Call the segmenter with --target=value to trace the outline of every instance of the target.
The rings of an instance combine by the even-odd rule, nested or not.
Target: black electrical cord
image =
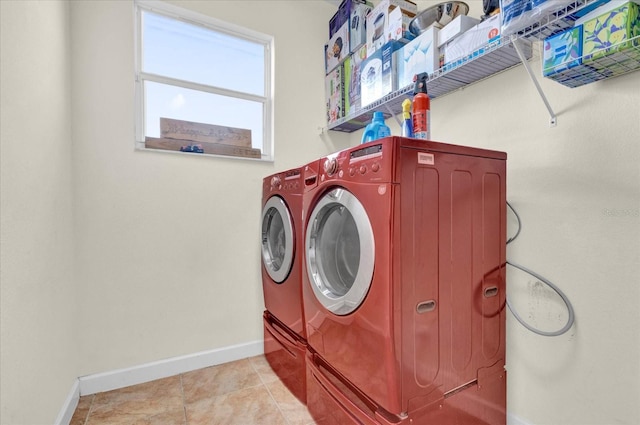
[[[560,330],[554,331],[543,331],[532,326],[525,322],[512,306],[507,296],[506,305],[519,323],[532,332],[540,335],[549,337],[562,335],[568,331],[573,326],[575,319],[575,315],[573,307],[567,296],[555,285],[547,279],[527,268],[517,264],[507,261],[506,263],[538,279],[547,285],[559,295],[567,307],[568,313],[568,318],[566,323]],[[516,234],[507,240],[507,244],[512,242],[519,236],[522,226],[521,219],[513,207],[507,202],[507,205],[514,214],[517,220],[518,226]]]

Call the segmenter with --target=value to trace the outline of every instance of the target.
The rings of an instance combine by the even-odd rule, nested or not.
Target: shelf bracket
[[[550,127],[555,127],[557,124],[557,118],[543,91],[532,70],[519,44],[520,40],[516,35],[512,35],[511,40],[520,59],[536,88],[549,113],[550,117]]]
[[[384,106],[385,108],[391,115],[397,123],[400,128],[402,127],[402,122],[393,111],[388,104],[389,103],[384,103]]]

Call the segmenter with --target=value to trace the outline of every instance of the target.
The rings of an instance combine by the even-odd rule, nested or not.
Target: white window
[[[160,2],[139,0],[136,4],[137,35],[136,40],[136,147],[142,149],[156,149],[215,155],[221,155],[272,161],[273,157],[273,108],[272,91],[273,37],[262,34]]]

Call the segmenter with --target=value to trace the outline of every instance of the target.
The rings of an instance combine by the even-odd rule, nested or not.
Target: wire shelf
[[[484,46],[470,54],[437,70],[429,76],[427,83],[427,90],[432,100],[468,85],[482,80],[519,64],[520,59],[510,39],[506,37]],[[370,122],[375,111],[383,112],[385,119],[402,112],[402,103],[405,99],[413,97],[413,85],[409,85],[389,94],[366,106],[360,110],[329,125],[329,130],[348,132],[352,132],[364,127]],[[530,42],[524,40],[523,45],[527,59],[531,57],[532,51]]]
[[[557,9],[550,11],[547,15],[540,18],[534,23],[516,32],[517,36],[531,41],[538,40],[542,40],[548,37],[573,27],[576,20],[580,17],[580,13],[584,8],[598,3],[599,6],[609,1],[602,3],[598,0],[576,0]]]
[[[584,56],[579,59],[580,64],[563,71],[546,76],[548,78],[568,87],[573,88],[597,81],[623,75],[633,71],[640,70],[640,36],[635,37],[612,46],[594,52]]]
[[[592,0],[575,0],[539,18],[535,23],[521,29],[511,36],[504,36],[497,42],[482,47],[471,54],[439,69],[430,75],[427,83],[428,93],[431,98],[436,98],[497,74],[521,63],[520,59],[512,41],[516,39],[525,59],[530,59],[532,55],[532,43],[542,40],[573,27],[576,20],[586,12],[585,8],[599,6],[610,1]],[[640,36],[582,58],[582,64],[545,77],[568,87],[576,87],[597,81],[622,75],[640,69]],[[413,86],[411,85],[393,92],[356,112],[331,124],[328,129],[336,131],[352,132],[364,127],[370,122],[375,111],[382,111],[386,118],[401,113],[403,100],[412,97]],[[596,59],[591,58],[601,53],[606,53]],[[527,71],[532,75],[530,69],[527,64]]]

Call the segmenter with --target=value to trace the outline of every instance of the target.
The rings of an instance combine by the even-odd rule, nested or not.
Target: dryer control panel
[[[342,151],[335,155],[328,156],[322,160],[321,181],[325,181],[334,179],[364,182],[386,182],[391,181],[392,169],[389,158],[393,155],[389,145],[385,143],[375,143]]]

